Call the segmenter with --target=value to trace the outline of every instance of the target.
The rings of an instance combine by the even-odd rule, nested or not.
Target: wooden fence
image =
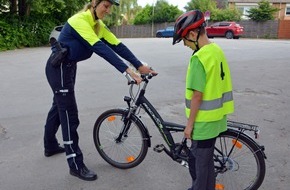
[[[262,22],[246,21],[241,21],[237,23],[244,27],[244,33],[243,38],[251,38],[284,39],[290,39],[290,20],[275,20],[271,21]],[[138,25],[124,25],[115,27],[111,27],[112,32],[116,34],[120,38],[141,38],[154,37],[157,30],[166,28],[168,26],[173,26],[175,23],[163,23],[161,24]]]

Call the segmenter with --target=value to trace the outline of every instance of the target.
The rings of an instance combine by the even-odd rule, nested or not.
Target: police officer
[[[47,62],[46,69],[46,74],[48,82],[54,94],[52,106],[48,114],[45,126],[44,139],[45,156],[51,156],[65,151],[71,175],[75,176],[81,179],[90,181],[97,179],[97,175],[86,167],[83,161],[83,155],[78,143],[79,138],[77,130],[79,124],[78,113],[74,89],[77,67],[77,62],[88,59],[94,53],[104,58],[120,72],[124,74],[128,74],[140,84],[141,78],[130,69],[119,57],[120,56],[132,64],[141,73],[157,73],[153,71],[148,67],[143,65],[125,45],[119,40],[115,36],[105,25],[102,21],[105,15],[109,13],[112,5],[119,5],[119,0],[92,0],[85,8],[85,9],[69,18],[62,30],[59,37],[58,42],[52,42],[52,48],[53,52],[50,58]],[[63,59],[59,59],[56,64],[53,60],[53,56],[58,55],[58,50],[57,45],[61,44],[61,50],[65,49]],[[56,136],[59,125],[61,125],[64,148],[59,145]]]
[[[189,62],[186,79],[186,88],[185,93],[187,124],[183,135],[192,142],[189,157],[189,169],[192,179],[192,186],[188,190],[215,190],[215,179],[213,155],[214,151],[214,146],[216,138],[220,133],[227,130],[227,115],[234,111],[234,105],[233,101],[231,77],[229,67],[225,56],[222,49],[216,44],[208,40],[205,28],[205,21],[203,13],[198,10],[192,10],[182,15],[176,20],[173,41],[173,45],[183,40],[185,46],[191,48],[194,52]]]

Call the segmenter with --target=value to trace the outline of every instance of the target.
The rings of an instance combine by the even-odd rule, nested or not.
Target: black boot
[[[70,174],[79,178],[83,180],[90,181],[96,180],[97,179],[97,175],[92,171],[91,171],[85,166],[84,166],[78,170],[70,169]]]

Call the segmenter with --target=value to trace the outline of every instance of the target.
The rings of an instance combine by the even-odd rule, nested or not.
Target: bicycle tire
[[[266,170],[265,161],[261,148],[257,143],[248,136],[244,134],[240,134],[239,139],[236,141],[239,132],[234,130],[230,129],[225,132],[221,133],[217,139],[215,147],[215,154],[220,162],[221,160],[225,161],[225,165],[224,170],[217,171],[217,167],[221,166],[219,162],[215,159],[216,176],[217,174],[216,180],[217,180],[216,184],[227,190],[257,190],[261,185],[264,179]],[[222,150],[223,154],[227,154],[223,156],[219,153],[218,153],[217,149]],[[231,148],[233,148],[232,152],[229,156],[225,156],[230,153]],[[221,148],[221,144],[223,144],[223,149]]]
[[[135,167],[143,161],[146,156],[148,149],[148,135],[142,122],[134,115],[131,116],[130,121],[130,129],[126,135],[122,136],[122,138],[119,143],[116,140],[119,135],[121,130],[124,125],[124,119],[126,115],[126,110],[120,109],[111,109],[101,114],[96,121],[94,127],[93,134],[95,146],[97,150],[103,159],[108,163],[117,168],[123,169],[127,169]]]

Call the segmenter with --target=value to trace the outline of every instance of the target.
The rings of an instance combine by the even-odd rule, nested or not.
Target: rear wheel
[[[144,126],[137,117],[133,115],[128,121],[126,127],[124,124],[127,111],[120,109],[113,109],[107,111],[100,115],[95,123],[93,132],[94,142],[97,150],[103,159],[110,164],[115,167],[122,169],[126,169],[134,167],[140,164],[144,159],[147,153],[148,149],[148,136],[144,130]]]
[[[233,37],[234,36],[232,31],[227,31],[225,35],[226,38],[228,39],[232,39]]]
[[[260,147],[255,142],[245,135],[241,134],[239,136],[238,132],[233,130],[229,130],[225,132],[220,134],[216,141],[214,158],[215,162],[216,180],[216,185],[228,190],[257,190],[263,182],[265,174],[265,163],[264,156]]]

